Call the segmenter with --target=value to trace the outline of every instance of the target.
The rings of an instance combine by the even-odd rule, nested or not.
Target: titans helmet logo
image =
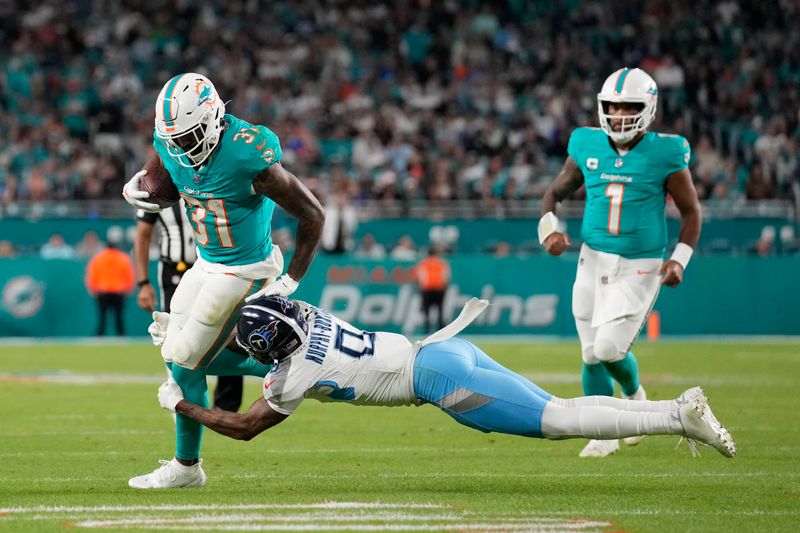
[[[258,353],[264,353],[268,351],[272,342],[277,334],[278,321],[276,320],[268,324],[260,327],[249,334],[248,339],[248,343],[253,350]]]

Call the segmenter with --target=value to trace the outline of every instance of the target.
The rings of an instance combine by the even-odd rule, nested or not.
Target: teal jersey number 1
[[[583,173],[587,196],[580,238],[592,249],[631,258],[662,257],[667,241],[665,211],[665,183],[668,175],[688,167],[690,149],[688,141],[681,136],[649,132],[625,155],[620,155],[612,147],[606,134],[597,128],[577,128],[569,138],[568,152]]]

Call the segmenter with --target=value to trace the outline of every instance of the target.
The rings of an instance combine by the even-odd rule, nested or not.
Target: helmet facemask
[[[598,95],[598,115],[601,128],[614,142],[625,144],[633,140],[639,132],[644,132],[654,119],[656,111],[656,105],[648,105],[648,102],[637,100],[607,100]],[[620,114],[608,114],[609,104],[620,104],[618,103],[635,104],[641,105],[641,109],[638,113],[630,115]],[[612,126],[612,120],[621,121],[620,131],[616,131]]]
[[[167,152],[181,165],[187,168],[196,168],[203,165],[213,151],[219,141],[222,128],[222,117],[212,117],[210,112],[206,111],[196,125],[183,132],[165,134],[156,129],[156,135],[167,143]],[[180,144],[188,145],[189,150],[182,148]],[[182,140],[181,144],[176,141]],[[185,138],[188,142],[184,143]]]

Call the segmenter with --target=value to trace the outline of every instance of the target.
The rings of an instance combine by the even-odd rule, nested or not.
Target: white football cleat
[[[205,485],[207,478],[201,466],[202,458],[194,465],[188,466],[180,464],[174,457],[172,460],[159,460],[161,466],[149,474],[146,474],[129,479],[128,483],[131,488],[144,489],[173,488],[180,488],[201,487]]]
[[[686,390],[675,400],[679,407],[695,399],[704,403],[707,403],[707,398],[704,391],[701,387],[697,386]]]
[[[620,447],[618,439],[606,440],[599,440],[593,439],[586,445],[584,449],[580,452],[579,457],[585,458],[586,457],[605,457],[618,451]]]
[[[623,398],[632,400],[643,401],[647,399],[647,396],[645,390],[641,383],[635,393],[631,396],[627,396],[623,394]],[[624,443],[629,446],[634,446],[640,443],[645,437],[644,435],[637,436],[627,437],[623,439]]]
[[[703,398],[695,397],[679,407],[678,415],[693,454],[697,453],[695,441],[699,441],[714,448],[724,456],[729,458],[734,456],[736,452],[735,442],[729,432],[719,422],[713,414],[703,394]]]

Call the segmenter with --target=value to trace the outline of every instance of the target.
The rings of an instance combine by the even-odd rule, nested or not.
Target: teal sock
[[[186,400],[206,408],[210,405],[206,379],[206,375],[251,375],[261,377],[265,376],[271,369],[271,365],[264,365],[247,356],[239,354],[227,349],[225,349],[209,363],[207,368],[199,368],[195,370],[190,370],[174,364],[168,364],[172,371],[174,379],[182,389]],[[180,459],[189,460],[199,458],[203,432],[203,426],[185,416],[176,414],[176,449],[175,456]]]
[[[603,364],[589,364],[583,363],[582,376],[583,391],[586,396],[614,396],[614,382]]]
[[[607,363],[604,362],[603,365],[610,375],[619,383],[624,395],[631,396],[638,390],[640,384],[639,379],[638,362],[635,356],[632,352],[628,352],[624,358],[618,361]]]
[[[175,422],[176,428],[176,450],[175,455],[178,459],[189,460],[199,458],[203,432],[203,426],[187,417],[177,413]],[[191,370],[176,365],[172,365],[173,378],[181,388],[185,399],[191,402],[206,408],[210,406],[205,369]]]

